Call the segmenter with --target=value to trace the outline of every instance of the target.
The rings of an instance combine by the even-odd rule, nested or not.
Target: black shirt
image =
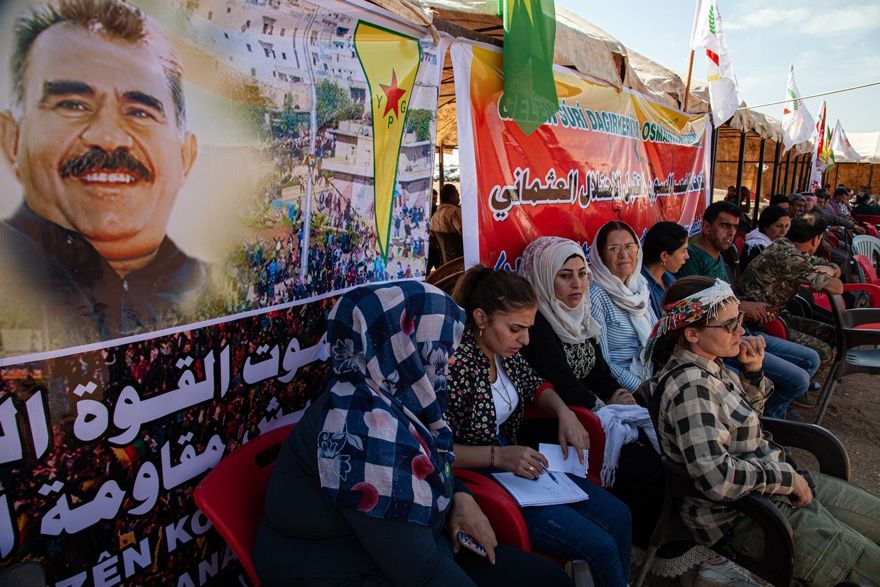
[[[23,204],[13,216],[5,221],[5,227],[15,234],[15,242],[29,241],[32,254],[22,254],[23,247],[17,246],[14,251],[3,250],[3,255],[18,257],[7,260],[6,265],[14,265],[20,278],[29,282],[51,308],[49,315],[64,322],[64,328],[79,330],[78,334],[85,339],[105,339],[178,324],[171,316],[179,316],[183,307],[195,303],[208,284],[208,269],[204,262],[186,255],[167,236],[163,239],[153,259],[144,267],[120,277],[111,266],[80,233],[66,229],[39,216]]]
[[[575,375],[575,371],[569,363],[563,343],[556,334],[547,320],[538,311],[534,324],[529,330],[530,343],[521,349],[521,353],[530,365],[539,375],[550,383],[566,404],[582,406],[592,409],[595,405],[597,397],[606,402],[619,387],[600,351],[590,339],[583,344],[591,347],[586,354],[593,354],[594,362],[592,366],[586,366],[588,373],[580,378]]]

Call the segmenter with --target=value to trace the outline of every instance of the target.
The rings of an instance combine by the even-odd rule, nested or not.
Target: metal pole
[[[791,183],[787,187],[786,193],[790,193],[795,191],[795,185],[798,179],[799,167],[802,157],[797,154],[794,159],[794,163],[792,171]]]
[[[740,139],[738,163],[736,179],[737,198],[739,198],[742,182],[745,149],[747,136],[745,129],[741,133]]]
[[[813,166],[812,158],[808,153],[805,158],[803,167],[798,191],[804,191],[809,181],[812,170],[812,164]]]
[[[719,132],[719,128],[715,127],[713,131],[713,139],[711,148],[712,150],[712,158],[711,162],[709,183],[710,187],[710,204],[714,199],[714,192],[716,169],[717,152],[718,148]]]
[[[441,191],[445,183],[444,158],[444,150],[442,144],[438,150],[439,178],[439,184]]]
[[[687,113],[688,104],[688,100],[690,89],[692,73],[692,69],[695,51],[692,49],[690,52],[688,70],[686,85],[683,104],[682,110]]]
[[[785,192],[785,187],[788,183],[789,172],[791,156],[791,149],[786,153],[785,166],[785,170],[781,188],[774,190],[774,194],[780,192]]]
[[[760,198],[762,190],[763,166],[766,139],[762,138],[760,143],[759,152],[759,158],[757,170],[757,183],[753,215],[753,225],[757,226]]]
[[[779,178],[779,170],[781,151],[781,143],[777,142],[775,147],[773,172],[771,182],[771,189],[770,196],[775,195],[777,190],[777,182]]]
[[[810,176],[813,171],[812,165],[806,164],[806,170],[807,170],[804,174],[804,180],[800,183],[804,186],[801,189],[802,192],[807,190],[810,186]],[[807,155],[807,162],[809,163],[810,158]]]
[[[869,163],[869,172],[868,185],[869,193],[875,193],[872,186],[873,175],[874,167],[875,163]]]

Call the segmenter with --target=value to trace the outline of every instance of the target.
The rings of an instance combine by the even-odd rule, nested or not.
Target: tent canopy
[[[606,83],[618,89],[627,88],[643,94],[671,108],[682,109],[686,84],[678,74],[628,48],[605,31],[570,11],[556,7],[557,31],[554,62]],[[465,36],[501,46],[503,38],[503,25],[497,14],[498,0],[370,0],[403,17],[457,36]],[[447,54],[438,105],[437,146],[452,147],[457,145],[457,134],[454,86],[451,63]],[[731,128],[748,131],[775,142],[781,141],[782,134],[781,123],[773,118],[748,109],[738,111],[728,123]],[[706,112],[710,110],[707,82],[693,79],[688,104],[688,112]],[[809,151],[809,142],[795,147],[797,153]]]
[[[865,133],[847,133],[847,137],[852,147],[862,158],[859,162],[863,163],[880,164],[880,132],[867,132]]]

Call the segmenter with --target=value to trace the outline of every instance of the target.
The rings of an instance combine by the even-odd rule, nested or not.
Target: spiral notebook
[[[589,495],[585,492],[565,474],[560,472],[553,473],[557,481],[555,481],[546,473],[542,474],[535,480],[527,479],[508,472],[493,473],[493,477],[506,489],[521,507],[556,505],[579,502],[589,499]]]

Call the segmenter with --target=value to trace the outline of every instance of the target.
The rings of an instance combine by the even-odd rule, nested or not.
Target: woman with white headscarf
[[[590,301],[588,293],[592,275],[582,248],[573,241],[559,237],[540,237],[525,248],[519,273],[531,282],[538,300],[538,312],[529,333],[531,342],[520,351],[535,370],[551,383],[566,403],[597,410],[609,403],[633,404],[632,395],[617,384],[598,348],[598,338],[601,332],[600,324],[590,315]]]
[[[639,240],[631,227],[624,222],[612,221],[602,226],[598,232],[590,249],[589,260],[593,275],[593,281],[590,287],[591,315],[603,327],[599,339],[601,351],[619,385],[633,393],[651,372],[651,366],[643,363],[642,354],[656,318],[650,304],[650,294],[647,282],[641,274],[642,252]]]
[[[531,283],[536,293],[538,309],[534,324],[529,330],[530,343],[522,349],[521,353],[537,373],[551,383],[559,395],[569,404],[580,405],[596,411],[606,435],[605,453],[602,474],[603,485],[628,505],[633,515],[633,539],[636,546],[646,547],[663,503],[663,472],[658,453],[647,436],[639,434],[637,426],[627,427],[613,410],[642,411],[652,437],[653,431],[646,409],[636,405],[631,393],[617,384],[597,347],[596,339],[602,330],[590,314],[590,302],[587,294],[592,276],[581,247],[572,240],[558,237],[541,237],[528,245],[524,251],[519,273]],[[547,435],[538,422],[532,432],[540,440]],[[646,487],[660,488],[646,493]],[[620,405],[606,407],[606,403]]]

